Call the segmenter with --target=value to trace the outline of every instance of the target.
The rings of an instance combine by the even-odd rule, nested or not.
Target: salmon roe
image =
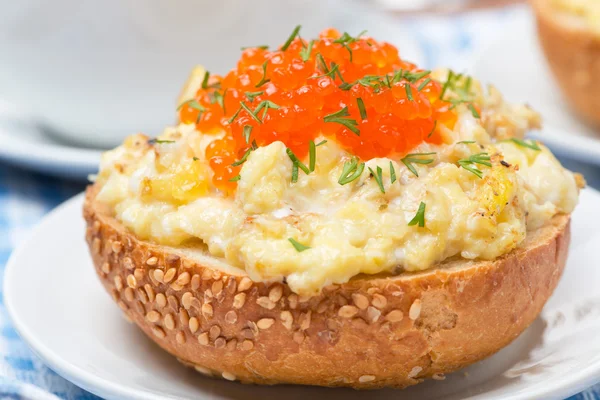
[[[320,34],[319,38],[310,42],[299,37],[296,30],[284,45],[272,52],[262,47],[244,49],[236,67],[223,77],[206,73],[202,86],[194,98],[183,104],[178,114],[182,123],[195,123],[198,130],[205,133],[225,132],[225,136],[210,143],[206,149],[206,157],[214,173],[213,184],[219,189],[229,193],[234,190],[241,165],[236,164],[254,146],[264,146],[276,141],[282,141],[300,160],[308,155],[310,141],[322,135],[333,140],[349,152],[365,160],[407,153],[423,141],[439,144],[442,140],[438,130],[442,124],[452,129],[456,120],[456,114],[449,102],[440,99],[442,85],[429,77],[429,73],[400,58],[397,48],[387,42],[379,42],[367,36],[352,37],[345,33],[341,35],[336,29],[327,29]]]

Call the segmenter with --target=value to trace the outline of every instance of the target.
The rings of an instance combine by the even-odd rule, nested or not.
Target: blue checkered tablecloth
[[[441,17],[411,18],[402,21],[414,34],[423,53],[424,62],[427,67],[438,65],[448,65],[457,70],[467,69],[475,53],[504,29],[510,21],[530,17],[524,7],[513,7],[507,9]],[[84,189],[84,184],[65,181],[17,169],[0,162],[0,289],[2,285],[2,272],[12,250],[22,241],[33,226],[49,211],[62,202]],[[0,399],[57,399],[80,400],[97,399],[97,397],[82,390],[62,378],[48,368],[31,352],[12,327],[0,296]],[[582,164],[572,160],[562,160],[568,168],[583,173],[591,186],[600,189],[600,168]],[[573,396],[570,400],[600,400],[600,385]]]

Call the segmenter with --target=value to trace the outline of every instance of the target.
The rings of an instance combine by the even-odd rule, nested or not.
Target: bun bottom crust
[[[87,223],[86,237],[97,273],[103,285],[127,316],[161,347],[186,364],[207,375],[246,383],[345,386],[361,389],[410,386],[430,377],[437,378],[489,356],[507,345],[532,323],[555,288],[565,265],[569,241],[569,215],[555,216],[548,225],[529,234],[524,246],[494,261],[451,261],[426,272],[376,277],[356,277],[346,284],[327,287],[320,296],[304,298],[292,293],[284,283],[252,282],[242,271],[234,272],[199,262],[174,249],[139,240],[125,229],[99,204],[94,201],[95,190],[92,185],[87,191],[83,214]]]

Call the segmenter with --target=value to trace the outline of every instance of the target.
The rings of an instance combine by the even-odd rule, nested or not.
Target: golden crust
[[[530,234],[524,247],[492,262],[453,261],[426,272],[384,277],[358,277],[345,284],[325,288],[321,295],[309,298],[297,297],[284,283],[254,283],[241,272],[233,274],[201,264],[174,249],[141,241],[129,233],[94,200],[95,189],[92,185],[87,191],[83,214],[87,223],[86,237],[97,273],[103,285],[127,316],[160,346],[186,364],[207,375],[248,383],[269,384],[289,383],[326,386],[347,386],[363,389],[385,387],[406,387],[429,377],[438,377],[489,356],[511,342],[535,319],[558,282],[566,261],[569,239],[569,215],[556,216],[547,226]]]
[[[589,123],[600,126],[600,62],[600,36],[597,32],[590,29],[587,23],[576,16],[571,16],[554,9],[549,0],[531,0],[536,15],[538,35],[541,45],[553,73],[563,94],[571,104],[575,112],[581,116]]]

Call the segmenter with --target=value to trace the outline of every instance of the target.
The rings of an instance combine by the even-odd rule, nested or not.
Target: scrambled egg
[[[564,169],[543,144],[538,150],[506,138],[522,136],[526,130],[539,125],[539,116],[527,108],[506,105],[495,91],[481,99],[482,115],[478,120],[467,110],[462,110],[455,128],[445,133],[447,145],[435,146],[424,143],[412,152],[435,152],[429,164],[413,164],[414,172],[398,159],[381,158],[368,160],[360,177],[342,186],[338,182],[345,164],[352,158],[331,139],[317,149],[316,170],[308,175],[301,172],[297,183],[291,183],[292,163],[281,141],[252,151],[243,166],[235,195],[227,198],[209,186],[211,172],[204,157],[204,148],[216,136],[200,134],[192,125],[182,125],[167,130],[158,143],[152,145],[144,135],[132,136],[120,147],[104,155],[97,183],[101,187],[96,199],[113,207],[116,218],[140,238],[171,246],[198,247],[233,266],[244,269],[254,281],[285,280],[295,292],[309,295],[332,283],[342,283],[359,274],[393,273],[425,270],[451,257],[470,259],[494,259],[518,247],[529,231],[539,228],[558,213],[570,213],[578,201],[578,187],[574,174]],[[483,152],[490,159],[482,164],[467,162]],[[381,167],[381,186],[369,170],[377,171]],[[390,164],[398,179],[392,184]],[[421,206],[423,224],[417,223]]]

